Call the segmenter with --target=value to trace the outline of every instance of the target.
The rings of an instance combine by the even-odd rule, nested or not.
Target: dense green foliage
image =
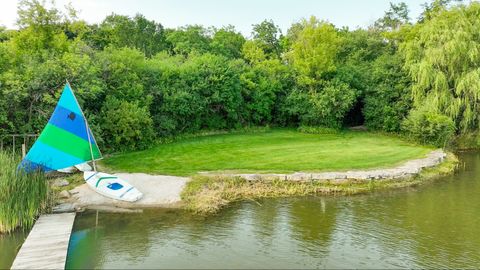
[[[410,143],[393,136],[388,136],[367,132],[348,131],[336,133],[331,130],[301,128],[304,133],[291,129],[276,129],[254,132],[238,132],[231,134],[219,134],[187,138],[170,143],[157,145],[147,150],[124,153],[112,156],[101,163],[116,171],[174,175],[192,175],[204,171],[212,171],[270,173],[291,173],[301,171],[311,172],[320,171],[339,171],[344,170],[385,167],[395,165],[409,159],[421,158],[433,148]]]
[[[175,29],[166,29],[159,23],[138,15],[131,17],[112,14],[98,24],[89,24],[77,18],[71,7],[65,14],[54,8],[49,9],[39,0],[21,0],[19,6],[19,30],[0,29],[0,133],[37,133],[43,128],[58,98],[66,79],[71,83],[102,148],[111,151],[145,148],[158,138],[203,130],[224,129],[262,125],[289,126],[316,126],[329,129],[338,129],[349,126],[364,125],[371,129],[389,132],[402,132],[423,142],[442,146],[454,136],[478,131],[480,76],[478,69],[479,56],[480,4],[475,2],[466,5],[443,0],[436,0],[427,5],[418,21],[413,22],[404,3],[395,4],[368,29],[339,29],[330,23],[311,17],[293,24],[284,35],[275,23],[267,20],[254,25],[251,38],[247,39],[232,26],[220,28],[206,28],[200,25],[189,25]],[[428,135],[421,135],[424,128],[428,129]]]
[[[418,110],[416,109],[411,111],[410,115],[404,122],[404,129],[410,136],[423,143],[431,143],[437,146],[445,147],[451,140],[455,131],[455,126],[452,120],[447,116],[434,112],[422,109]]]
[[[480,3],[472,3],[467,7],[463,6],[455,7],[449,10],[439,7],[430,11],[430,18],[423,23],[415,25],[410,31],[415,35],[408,36],[401,46],[406,58],[405,65],[414,83],[412,94],[414,105],[419,110],[431,111],[431,115],[436,114],[435,121],[443,122],[442,126],[449,125],[443,118],[448,117],[460,134],[470,130],[477,130],[479,126],[480,76],[478,65],[480,58],[480,38],[478,34],[480,30]],[[411,121],[415,121],[416,115],[410,115]]]
[[[17,167],[19,160],[4,152],[0,152],[0,233],[10,232],[18,227],[27,228],[32,226],[35,218],[49,206],[50,193],[49,186],[44,174],[39,172],[27,173],[17,171]]]

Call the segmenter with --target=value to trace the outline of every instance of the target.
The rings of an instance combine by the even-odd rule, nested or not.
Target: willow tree
[[[405,66],[413,81],[412,90],[413,103],[415,110],[432,112],[449,117],[459,133],[479,129],[480,103],[480,3],[473,2],[467,6],[461,5],[448,9],[444,7],[430,18],[412,28],[411,36],[400,46],[405,55]]]

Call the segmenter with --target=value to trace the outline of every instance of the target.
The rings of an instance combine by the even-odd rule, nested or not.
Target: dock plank
[[[12,265],[12,269],[64,269],[66,261],[69,241],[75,217],[75,213],[64,213],[62,214],[52,214],[40,216],[17,255]]]

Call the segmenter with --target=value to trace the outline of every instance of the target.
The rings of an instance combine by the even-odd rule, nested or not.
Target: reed
[[[27,229],[31,228],[37,216],[48,209],[52,198],[49,185],[43,172],[38,172],[26,173],[22,171],[17,171],[17,166],[19,162],[19,158],[13,157],[5,152],[0,152],[0,233],[8,233],[18,228]]]
[[[452,153],[447,153],[447,158],[440,164],[434,167],[425,169],[416,176],[397,179],[380,180],[351,180],[340,183],[332,183],[328,181],[287,181],[279,179],[270,180],[262,179],[251,181],[238,177],[195,175],[187,184],[181,195],[185,208],[199,214],[211,214],[217,212],[232,202],[243,200],[254,200],[264,198],[315,195],[351,195],[377,191],[388,189],[413,187],[432,182],[446,175],[453,174],[459,163],[458,158]]]

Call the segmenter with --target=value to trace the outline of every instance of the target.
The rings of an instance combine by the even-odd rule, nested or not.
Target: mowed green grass
[[[426,146],[416,145],[395,137],[366,132],[356,132],[350,131],[334,135],[312,134],[306,134],[290,129],[274,129],[259,133],[238,133],[206,136],[186,139],[168,144],[159,144],[147,150],[118,154],[104,160],[102,164],[112,170],[126,172],[138,172],[184,176],[192,175],[198,172],[215,171],[242,173],[289,173],[297,171],[309,172],[332,171],[372,168],[391,167],[409,159],[424,157],[433,148]]]

